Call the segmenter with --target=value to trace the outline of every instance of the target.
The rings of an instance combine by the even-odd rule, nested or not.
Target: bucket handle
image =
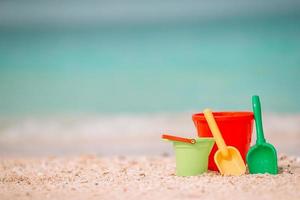
[[[165,139],[172,141],[175,141],[187,143],[194,144],[196,143],[196,140],[194,139],[184,138],[176,136],[168,135],[169,134],[164,134],[163,133],[162,138]]]

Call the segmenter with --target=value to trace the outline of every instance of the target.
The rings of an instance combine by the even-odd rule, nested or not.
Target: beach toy
[[[214,156],[214,160],[221,174],[226,175],[236,175],[236,176],[244,174],[246,171],[246,167],[244,162],[239,151],[234,147],[230,146],[226,146],[220,131],[215,120],[211,110],[209,109],[205,109],[204,114],[212,133],[215,139],[217,145],[219,149],[216,152]]]
[[[262,123],[261,109],[260,100],[258,96],[253,96],[252,99],[252,104],[255,117],[256,131],[257,138],[256,139],[256,144],[250,148],[250,149],[247,155],[247,161],[249,169],[249,172],[252,174],[263,173],[278,174],[277,155],[276,150],[273,145],[270,144],[266,142],[264,135]]]
[[[253,127],[253,122],[254,116],[252,112],[213,112],[213,115],[218,126],[222,134],[224,140],[227,145],[236,147],[239,151],[245,163],[247,153],[250,147],[251,142],[251,138]],[[198,113],[193,115],[192,119],[193,119],[199,137],[212,137],[212,134],[203,113]],[[214,161],[214,157],[215,153],[218,149],[215,144],[209,156],[209,164],[208,169],[218,171],[218,169]]]
[[[214,144],[214,139],[211,137],[207,138],[203,138],[189,139],[185,138],[184,137],[185,141],[172,140],[175,151],[176,161],[176,175],[179,176],[193,176],[201,174],[207,171],[208,167],[208,158],[212,148]],[[189,140],[193,140],[196,142],[194,143],[186,142]],[[172,136],[175,138],[179,138],[180,137]]]

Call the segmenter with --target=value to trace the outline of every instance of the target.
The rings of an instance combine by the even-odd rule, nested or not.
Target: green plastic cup
[[[173,145],[175,150],[176,158],[176,175],[179,176],[193,176],[201,174],[205,172],[207,172],[208,166],[208,158],[214,144],[214,139],[211,137],[208,137],[204,138],[197,138],[195,144],[191,144],[182,142],[173,141]]]

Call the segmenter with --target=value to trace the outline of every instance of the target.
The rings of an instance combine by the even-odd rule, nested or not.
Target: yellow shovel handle
[[[209,109],[205,109],[203,112],[206,119],[208,123],[210,129],[213,135],[219,150],[220,150],[222,155],[225,157],[229,156],[229,153],[226,145],[221,134],[211,110]]]

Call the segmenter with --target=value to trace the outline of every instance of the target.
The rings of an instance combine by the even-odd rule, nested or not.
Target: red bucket
[[[216,122],[221,132],[225,142],[229,146],[233,146],[237,148],[240,152],[242,157],[245,162],[246,155],[248,151],[250,146],[253,127],[253,121],[254,117],[253,112],[213,112]],[[213,137],[206,120],[203,113],[198,113],[191,116],[197,129],[198,135],[200,137]],[[210,154],[209,159],[209,163],[208,168],[211,170],[218,171],[217,167],[214,161],[214,155],[218,148],[215,144]]]

